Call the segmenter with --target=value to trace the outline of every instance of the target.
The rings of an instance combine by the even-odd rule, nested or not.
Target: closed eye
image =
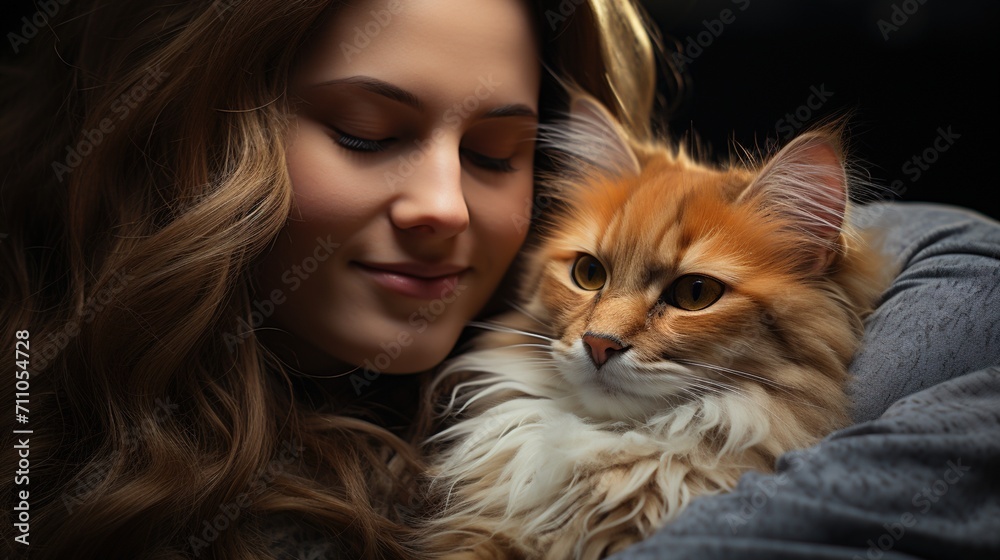
[[[389,138],[378,140],[367,139],[351,135],[337,129],[333,129],[337,136],[335,142],[346,149],[353,151],[371,153],[385,151],[393,138]]]
[[[394,138],[388,138],[377,140],[363,138],[346,133],[337,129],[333,129],[337,136],[335,142],[346,149],[359,152],[372,153],[385,151]],[[513,158],[498,158],[490,157],[468,149],[461,149],[459,153],[473,164],[484,169],[504,173],[508,173],[516,171],[511,162]]]

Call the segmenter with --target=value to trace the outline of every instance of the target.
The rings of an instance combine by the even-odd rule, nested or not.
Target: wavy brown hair
[[[16,331],[30,332],[30,422],[14,427],[6,414],[2,439],[5,474],[17,469],[12,428],[30,428],[30,483],[26,486],[5,475],[0,483],[4,511],[13,512],[17,490],[30,489],[30,550],[33,558],[261,558],[275,555],[267,534],[275,518],[314,528],[355,558],[419,558],[402,517],[421,464],[412,444],[428,424],[425,411],[401,422],[379,415],[378,399],[344,404],[333,394],[320,394],[276,359],[245,325],[253,322],[253,267],[283,227],[291,206],[291,187],[284,163],[289,107],[285,84],[300,47],[336,8],[327,0],[279,0],[152,2],[81,0],[65,5],[4,69],[0,93],[3,178],[0,201],[0,332],[6,348],[13,349]],[[543,62],[600,98],[641,136],[647,131],[655,85],[653,41],[637,8],[628,2],[597,0],[582,2],[535,1]],[[563,107],[557,83],[546,76],[542,93],[543,116]],[[17,545],[13,516],[0,529],[4,544]],[[378,380],[386,392],[423,378],[409,375],[409,380]],[[2,401],[14,403],[14,382],[2,383]]]

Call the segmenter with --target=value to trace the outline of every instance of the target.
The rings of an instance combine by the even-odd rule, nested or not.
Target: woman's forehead
[[[361,76],[370,77],[397,86],[431,106],[447,107],[473,94],[481,95],[484,83],[490,84],[492,101],[498,105],[529,102],[535,109],[540,79],[540,66],[532,16],[526,3],[509,0],[478,0],[474,4],[459,0],[374,0],[354,3],[338,8],[300,58],[302,62],[293,75],[293,88]]]

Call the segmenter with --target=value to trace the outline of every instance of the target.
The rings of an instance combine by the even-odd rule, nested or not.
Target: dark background
[[[744,146],[764,147],[769,140],[782,140],[788,128],[777,129],[780,120],[806,103],[814,86],[834,93],[817,111],[811,110],[810,122],[850,111],[850,152],[879,185],[895,184],[899,194],[883,193],[898,200],[943,202],[968,207],[1000,219],[1000,188],[991,167],[997,160],[997,133],[998,65],[994,53],[998,44],[997,3],[971,0],[830,0],[646,0],[642,2],[662,32],[668,54],[706,30],[705,21],[718,20],[723,9],[732,10],[732,20],[693,61],[686,64],[688,89],[679,99],[668,126],[675,136],[692,130],[722,160],[729,152],[734,140]],[[961,136],[916,178],[914,164],[904,171],[905,163],[933,146],[939,127]],[[907,20],[896,30],[887,30],[887,41],[879,27],[879,19],[893,25],[894,4]]]
[[[787,135],[778,122],[807,103],[813,87],[834,93],[818,110],[809,109],[808,125],[819,119],[851,111],[850,151],[878,184],[897,186],[895,198],[906,201],[934,201],[966,206],[1000,219],[999,186],[989,168],[996,160],[998,64],[992,53],[997,46],[998,5],[986,0],[803,0],[641,0],[663,35],[668,54],[706,31],[705,21],[719,20],[724,9],[732,10],[732,18],[697,56],[687,63],[684,96],[671,96],[673,106],[668,128],[676,135],[694,132],[719,160],[729,153],[733,143],[760,148]],[[30,17],[38,8],[28,0],[2,0],[3,59],[14,58],[7,33],[20,31],[22,16]],[[916,178],[902,166],[932,146],[941,127],[960,137]],[[884,36],[878,20],[892,21],[895,6],[907,20]]]

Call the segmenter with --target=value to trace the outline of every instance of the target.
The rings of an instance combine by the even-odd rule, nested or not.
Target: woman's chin
[[[382,373],[395,375],[414,374],[432,369],[441,363],[449,354],[458,340],[461,330],[458,326],[450,328],[446,325],[436,325],[422,332],[400,331],[396,337],[386,337],[384,341],[355,352],[348,361],[359,366],[362,371],[378,374]]]

